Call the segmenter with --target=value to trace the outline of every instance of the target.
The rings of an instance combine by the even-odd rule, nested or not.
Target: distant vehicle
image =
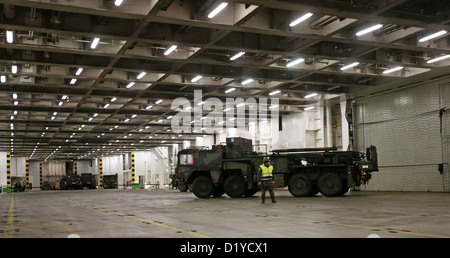
[[[64,176],[63,177],[60,181],[60,188],[61,190],[74,189],[82,189],[82,184],[80,176],[76,174],[68,174]]]

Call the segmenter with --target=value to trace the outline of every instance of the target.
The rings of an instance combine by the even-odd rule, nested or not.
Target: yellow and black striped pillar
[[[100,182],[100,187],[103,187],[103,174],[102,161],[102,157],[99,157],[99,166]]]
[[[39,167],[40,183],[40,188],[42,191],[43,187],[43,175],[42,170],[43,164],[44,163],[40,162]]]
[[[26,191],[27,191],[31,190],[29,188],[29,159],[27,156],[26,161]]]
[[[135,184],[135,159],[134,152],[131,152],[131,162],[132,168],[131,166],[132,170],[132,184]]]
[[[11,180],[10,169],[10,165],[11,157],[10,152],[7,152],[7,188],[11,188]]]
[[[77,163],[75,160],[74,165],[74,171],[76,175],[77,173]]]

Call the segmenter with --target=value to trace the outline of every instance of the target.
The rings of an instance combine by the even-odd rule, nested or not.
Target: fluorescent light
[[[286,64],[286,68],[287,66],[288,68],[298,64],[304,61],[304,58],[299,58],[297,59],[292,61]]]
[[[100,38],[96,37],[95,37],[92,42],[91,45],[91,49],[95,49],[97,46],[100,40]]]
[[[133,119],[137,117],[136,113],[135,115],[134,113],[131,117],[132,119],[133,117]]]
[[[227,90],[226,89],[225,93],[229,93],[235,90],[235,88],[231,88]]]
[[[378,29],[384,26],[381,24],[377,24],[375,25],[374,25],[370,27],[363,30],[357,32],[356,35],[357,36],[361,36],[368,33]]]
[[[123,0],[115,0],[115,4],[114,2],[115,6],[120,6],[122,4]]]
[[[6,33],[6,39],[7,43],[13,43],[14,39],[14,35],[13,31],[9,30],[7,30]]]
[[[17,99],[18,97],[17,93],[13,93],[13,95],[12,93],[13,99]]]
[[[223,2],[218,6],[213,10],[213,11],[208,14],[208,18],[212,18],[214,17],[225,8],[228,4],[227,2]]]
[[[60,98],[63,100],[67,99],[68,96],[66,95],[64,95]]]
[[[254,81],[254,79],[247,79],[243,81],[242,84],[242,85],[246,85]]]
[[[154,106],[150,105],[146,107],[147,110],[152,108]]]
[[[5,75],[1,75],[0,77],[0,81],[3,83],[7,82],[6,81],[6,76]]]
[[[14,101],[14,105],[18,105],[20,103],[18,101]]]
[[[314,14],[312,13],[306,13],[306,14],[295,20],[288,25],[291,27],[293,27],[309,18]]]
[[[62,106],[63,104],[62,100],[61,102],[58,103],[58,106]]]
[[[269,109],[277,108],[279,105],[272,105],[268,107],[270,108]]]
[[[277,94],[281,92],[280,90],[276,90],[268,94],[272,96],[273,95]]]
[[[447,31],[446,30],[442,30],[438,32],[432,34],[419,39],[419,42],[423,42],[429,40],[443,35],[447,33]]]
[[[146,74],[146,72],[141,72],[137,77],[137,79],[139,79],[143,78]]]
[[[393,68],[383,71],[383,74],[386,74],[401,70],[404,68],[402,66],[398,66],[398,67]]]
[[[16,65],[12,65],[12,69],[11,69],[13,74],[16,74],[18,71],[18,66]]]
[[[304,108],[305,111],[314,109],[313,105],[312,107],[308,107]]]
[[[157,101],[156,100],[155,104],[159,104],[163,102],[163,100],[161,99]]]
[[[313,93],[306,95],[305,98],[310,98],[318,95],[318,93]]]
[[[111,100],[111,102],[115,102],[117,99],[117,97],[113,97]]]
[[[76,72],[76,74],[77,76],[81,74],[83,70],[83,68],[78,68]]]
[[[342,67],[339,69],[343,71],[358,65],[359,63],[360,62],[355,62],[350,64],[349,64]]]
[[[236,54],[229,59],[232,61],[233,61],[237,59],[245,54],[245,52],[240,52]]]
[[[450,58],[450,55],[445,55],[432,59],[428,60],[427,63],[432,63],[440,61],[445,59]]]
[[[177,47],[177,45],[171,45],[173,46],[169,47],[169,49],[167,49],[164,53],[164,55],[168,55],[174,51]]]
[[[105,109],[109,107],[111,105],[108,103],[104,105],[104,107]]]
[[[72,85],[76,83],[77,79],[71,79],[70,84],[72,84]]]
[[[192,82],[196,82],[202,78],[204,76],[199,75],[195,77],[190,81]]]
[[[126,88],[130,88],[134,86],[135,82],[130,82],[126,87]]]

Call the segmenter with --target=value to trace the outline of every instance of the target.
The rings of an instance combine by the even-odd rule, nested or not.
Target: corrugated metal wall
[[[380,171],[373,173],[373,179],[363,189],[372,190],[405,191],[448,191],[448,166],[445,166],[446,170],[442,176],[438,170],[439,165],[448,160],[448,154],[444,153],[448,146],[441,136],[441,125],[440,110],[444,100],[450,98],[450,86],[444,86],[438,83],[432,83],[408,88],[357,100],[354,106],[355,146],[358,150],[363,150],[372,144],[377,146]]]

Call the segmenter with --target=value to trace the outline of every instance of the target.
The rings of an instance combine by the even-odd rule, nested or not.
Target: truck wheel
[[[244,182],[241,177],[237,176],[231,176],[226,179],[224,183],[224,187],[225,193],[229,196],[234,198],[237,197],[241,197],[245,194],[247,190]]]
[[[182,192],[187,192],[188,188],[188,185],[185,183],[179,183],[178,186],[179,191]]]
[[[288,189],[291,194],[295,197],[303,197],[310,196],[310,194],[312,190],[312,184],[310,179],[305,175],[299,174],[295,174],[297,175],[292,176],[289,181],[288,184]]]
[[[324,196],[331,197],[341,195],[343,186],[343,182],[342,180],[337,174],[333,173],[326,173],[319,178],[318,182],[318,186],[320,191]]]
[[[206,176],[200,176],[195,179],[194,180],[192,186],[192,190],[195,196],[199,198],[209,198],[212,193],[214,189],[211,179]]]

